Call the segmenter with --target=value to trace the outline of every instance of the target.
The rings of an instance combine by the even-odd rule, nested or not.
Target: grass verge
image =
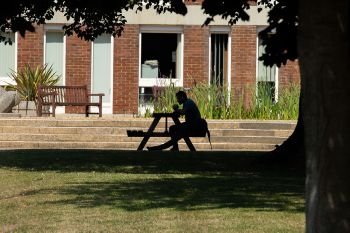
[[[155,152],[109,151],[59,150],[18,150],[18,151],[0,151],[0,232],[170,232],[302,232],[304,228],[304,172],[291,164],[266,162],[268,158],[264,153],[254,152]]]

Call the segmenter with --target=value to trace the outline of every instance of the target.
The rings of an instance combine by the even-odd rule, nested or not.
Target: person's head
[[[185,92],[183,91],[179,91],[176,93],[176,97],[179,104],[183,104],[187,99],[187,96]]]

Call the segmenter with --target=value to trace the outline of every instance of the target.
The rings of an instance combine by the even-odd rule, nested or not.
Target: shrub
[[[201,83],[203,84],[196,84],[194,87],[187,91],[188,96],[196,102],[201,113],[202,117],[209,119],[275,119],[288,120],[297,119],[299,112],[299,100],[300,86],[292,84],[285,88],[281,89],[278,96],[278,100],[276,100],[270,95],[275,91],[267,89],[272,85],[260,86],[256,92],[253,87],[252,89],[246,88],[247,92],[251,91],[253,93],[245,93],[249,96],[252,96],[251,106],[247,107],[244,104],[242,96],[238,97],[234,100],[233,96],[228,92],[228,88],[214,85],[210,85]],[[164,93],[157,100],[153,100],[154,108],[155,112],[172,112],[172,105],[176,102],[175,93],[181,88],[171,85],[165,87]]]
[[[10,90],[14,90],[18,92],[22,100],[29,101],[36,101],[38,90],[39,84],[48,86],[57,84],[61,77],[54,72],[53,73],[52,66],[48,67],[47,65],[42,66],[38,66],[33,69],[27,63],[23,69],[17,72],[12,70],[10,77],[14,82],[15,84],[8,83],[6,89]]]

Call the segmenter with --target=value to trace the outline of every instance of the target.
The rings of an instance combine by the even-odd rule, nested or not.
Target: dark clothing
[[[200,123],[201,117],[200,112],[197,106],[193,100],[189,99],[187,99],[183,104],[183,109],[185,114],[185,120],[188,124],[193,125],[199,125]]]
[[[185,99],[187,100],[183,103],[183,107],[185,118],[185,122],[184,122],[179,125],[174,125],[169,128],[169,132],[171,137],[171,140],[173,145],[173,149],[178,149],[178,141],[186,136],[191,132],[199,131],[201,128],[201,115],[199,110],[197,106],[194,101],[190,99]]]
[[[191,125],[186,122],[184,122],[178,125],[173,125],[169,127],[169,130],[170,136],[173,141],[177,141],[184,137],[184,136],[188,135],[191,130],[192,132],[192,128]]]

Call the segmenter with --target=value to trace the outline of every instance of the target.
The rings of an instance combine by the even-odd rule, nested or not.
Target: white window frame
[[[232,45],[231,27],[229,26],[210,26],[209,30],[209,34],[208,41],[209,41],[208,46],[208,51],[209,56],[208,57],[209,60],[208,65],[209,63],[208,72],[208,85],[212,84],[211,83],[211,35],[214,34],[224,34],[228,35],[227,56],[227,83],[228,99],[228,103],[230,103],[231,89],[231,55],[232,57],[231,50],[232,50],[231,43]]]
[[[160,26],[146,25],[142,25],[140,26],[139,37],[139,87],[148,87],[159,86],[160,84],[166,86],[170,85],[172,83],[176,86],[181,87],[183,86],[183,82],[184,60],[184,36],[183,27],[181,26]],[[181,46],[180,68],[180,73],[178,77],[179,78],[171,79],[166,79],[159,81],[156,77],[155,79],[149,78],[146,79],[141,77],[141,60],[142,53],[141,55],[142,47],[142,34],[144,33],[163,33],[176,34],[180,34],[181,40],[180,46]]]
[[[259,35],[258,37],[259,32],[266,28],[264,27],[257,27],[256,42],[256,76],[255,80],[256,84],[256,97],[258,94],[258,80],[259,62]],[[279,86],[279,79],[278,72],[279,74],[279,69],[276,65],[275,70],[275,97],[274,95],[275,102],[278,102],[278,96],[279,90],[278,92]]]
[[[44,40],[43,45],[44,43],[43,54],[43,65],[45,65],[46,61],[46,33],[49,32],[62,32],[63,34],[63,62],[62,79],[63,83],[61,84],[66,85],[66,36],[63,32],[62,27],[62,25],[45,25],[44,32]]]
[[[18,33],[16,32],[14,33],[15,39],[15,44],[14,42],[15,50],[15,64],[14,69],[17,73],[18,63]],[[16,84],[15,83],[9,76],[4,76],[0,77],[0,86],[4,86],[8,85],[8,83],[12,84]]]

